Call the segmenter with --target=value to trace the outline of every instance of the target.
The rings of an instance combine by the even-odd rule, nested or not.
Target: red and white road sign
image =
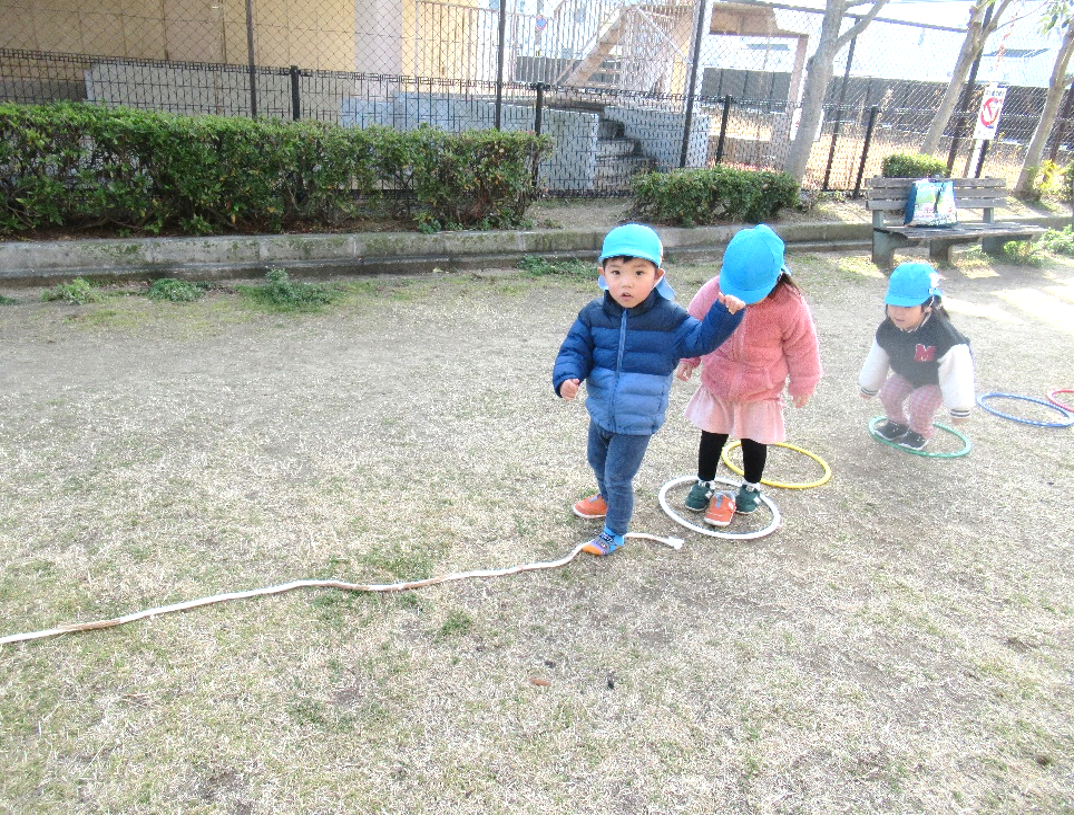
[[[991,140],[995,138],[1007,88],[995,85],[986,88],[978,114],[973,138],[979,140]]]

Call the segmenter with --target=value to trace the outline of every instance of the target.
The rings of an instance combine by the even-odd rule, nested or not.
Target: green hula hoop
[[[823,470],[822,476],[815,481],[804,483],[787,483],[766,479],[762,479],[760,483],[769,487],[787,489],[807,489],[821,486],[830,480],[832,473],[828,463],[812,452],[788,443],[774,443],[768,446],[779,446],[800,453],[810,458],[819,464]],[[726,445],[721,455],[721,459],[730,470],[740,476],[744,475],[743,470],[733,463],[729,457],[729,451],[741,446],[741,440],[735,440]]]
[[[958,458],[966,455],[973,449],[970,441],[965,435],[954,429],[935,422],[934,427],[956,436],[964,445],[961,450],[954,452],[931,452],[924,450],[914,450],[884,439],[876,433],[876,427],[880,422],[886,420],[885,416],[881,415],[871,419],[868,425],[868,429],[873,438],[890,447],[909,453],[929,458],[946,459]]]

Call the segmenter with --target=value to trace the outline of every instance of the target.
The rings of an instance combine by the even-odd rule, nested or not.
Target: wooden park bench
[[[867,179],[866,206],[872,213],[873,221],[872,244],[872,260],[880,269],[891,270],[895,250],[903,246],[928,243],[930,260],[949,263],[951,247],[956,244],[981,241],[983,251],[991,255],[1001,255],[1004,242],[1016,240],[1027,240],[1046,232],[1045,228],[1031,224],[994,221],[994,208],[1006,206],[1007,192],[1004,180],[999,178],[953,178],[959,222],[955,225],[928,227],[903,225],[906,202],[913,179],[874,177]],[[981,220],[967,220],[967,210],[981,210]],[[892,223],[885,222],[890,215]]]

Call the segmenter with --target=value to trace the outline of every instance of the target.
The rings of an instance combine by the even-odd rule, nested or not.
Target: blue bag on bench
[[[904,226],[947,226],[957,224],[957,209],[954,192],[954,182],[949,179],[933,179],[926,178],[913,181],[910,188],[905,211]]]

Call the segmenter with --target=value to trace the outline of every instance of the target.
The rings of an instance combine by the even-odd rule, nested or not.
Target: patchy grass
[[[1048,229],[1039,241],[1041,248],[1053,254],[1065,256],[1074,256],[1074,232],[1070,226],[1066,226],[1060,230]]]
[[[79,277],[68,282],[57,284],[43,293],[42,299],[46,301],[56,301],[76,305],[83,305],[90,303],[100,302],[104,297],[101,291],[83,278]]]
[[[636,540],[610,559],[582,557],[562,569],[448,583],[402,594],[301,590],[0,649],[0,810],[16,812],[359,812],[606,813],[1063,812],[1069,810],[1074,743],[1069,676],[1074,669],[1069,431],[1028,427],[979,411],[965,428],[975,450],[962,460],[930,461],[879,445],[864,428],[879,407],[858,398],[855,381],[880,316],[886,279],[860,254],[795,254],[787,260],[814,310],[827,375],[807,409],[788,409],[789,441],[825,458],[834,477],[818,490],[768,490],[784,516],[780,531],[750,543],[703,537],[677,527],[658,509],[657,491],[695,465],[697,434],[680,416],[693,387],[675,383],[667,425],[653,440],[638,479],[634,530],[686,537],[682,551]],[[545,560],[562,555],[598,528],[573,516],[570,503],[593,488],[585,454],[585,405],[556,400],[548,383],[552,359],[579,307],[598,293],[590,270],[583,277],[498,272],[378,279],[330,286],[337,299],[286,319],[223,287],[174,309],[137,297],[115,297],[74,310],[39,300],[0,310],[0,635],[107,617],[182,600],[313,577],[381,584]],[[979,389],[1039,396],[1068,383],[1074,340],[1074,260],[1051,256],[1043,267],[1020,267],[957,251],[943,281],[949,311],[974,344]],[[717,266],[675,264],[668,272],[684,303]],[[816,477],[815,464],[780,450],[766,475],[793,480]],[[1032,364],[1021,364],[1011,348],[1033,348]]]
[[[553,260],[531,255],[526,255],[519,262],[518,267],[531,277],[558,276],[573,278],[581,280],[594,278],[596,274],[594,263],[574,259],[558,260]]]
[[[280,312],[294,312],[298,311],[313,312],[321,310],[339,297],[338,289],[326,285],[292,281],[287,271],[283,269],[273,268],[266,273],[266,283],[254,286],[239,286],[239,292],[251,302],[266,310]]]
[[[172,302],[191,302],[202,297],[209,288],[208,284],[180,280],[172,278],[163,278],[155,281],[150,285],[147,295],[151,300],[164,300]]]
[[[1003,245],[1003,251],[1004,259],[1009,263],[1017,266],[1042,267],[1047,263],[1047,258],[1043,252],[1043,247],[1034,241],[1009,241]]]

